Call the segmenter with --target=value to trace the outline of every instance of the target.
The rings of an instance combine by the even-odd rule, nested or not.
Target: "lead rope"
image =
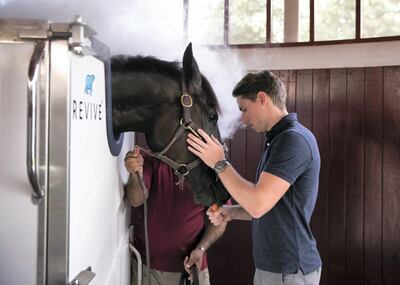
[[[148,227],[148,211],[147,204],[148,192],[146,187],[142,178],[138,172],[136,172],[137,177],[145,199],[144,200],[144,221],[145,237],[145,241],[146,261],[146,269],[147,281],[147,285],[151,285],[150,280],[150,248],[149,244]],[[139,284],[137,285],[141,285],[143,284]]]

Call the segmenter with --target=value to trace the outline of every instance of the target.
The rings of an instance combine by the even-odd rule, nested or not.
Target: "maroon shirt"
[[[150,251],[151,258],[150,263],[151,268],[162,271],[171,272],[181,272],[183,268],[183,261],[197,245],[203,233],[206,208],[204,206],[196,205],[193,201],[193,194],[185,182],[182,190],[180,186],[175,184],[178,180],[172,169],[166,164],[154,158],[144,155],[144,159],[143,174],[145,183],[149,191],[148,206],[148,224]],[[145,245],[143,211],[143,205],[141,207],[134,209],[135,241],[135,246],[141,254],[143,262],[145,263]],[[206,254],[203,258],[202,270],[207,267]]]

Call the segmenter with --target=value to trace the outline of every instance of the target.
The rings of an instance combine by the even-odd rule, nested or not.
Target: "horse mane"
[[[169,77],[176,80],[180,80],[182,70],[180,62],[174,61],[167,61],[161,60],[152,56],[142,56],[140,55],[136,56],[119,55],[111,57],[111,67],[112,71],[121,72],[144,72],[159,73]],[[202,87],[206,94],[208,95],[212,105],[216,108],[217,112],[220,113],[220,109],[218,101],[215,93],[211,85],[206,77],[202,73]]]
[[[132,72],[146,72],[159,73],[176,79],[180,78],[180,74],[181,70],[178,62],[172,62],[161,60],[151,56],[133,56],[120,55],[112,57],[111,62],[111,67],[113,71]]]

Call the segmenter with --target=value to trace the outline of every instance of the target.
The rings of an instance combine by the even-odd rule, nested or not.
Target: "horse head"
[[[192,52],[192,47],[190,43],[184,53],[181,67],[175,62],[168,62],[149,57],[132,57],[120,56],[112,58],[113,124],[115,133],[130,131],[142,132],[146,134],[146,139],[153,155],[170,165],[181,179],[186,179],[190,186],[196,203],[208,206],[214,203],[223,204],[230,196],[217,178],[215,173],[188,150],[186,139],[189,132],[196,134],[196,130],[200,128],[220,139],[220,136],[217,123],[219,110],[218,102],[212,87],[208,81],[201,73]]]

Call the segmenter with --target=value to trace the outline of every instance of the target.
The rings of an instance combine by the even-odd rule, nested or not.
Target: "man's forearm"
[[[251,220],[252,218],[251,216],[242,206],[238,205],[231,205],[233,206],[231,206],[229,205],[224,207],[229,207],[231,212],[231,216],[232,220]]]
[[[203,251],[205,251],[216,241],[221,237],[225,230],[227,225],[227,222],[225,222],[221,224],[217,226],[216,226],[210,223],[208,224],[205,232],[197,247]]]
[[[141,206],[144,202],[145,198],[144,191],[147,192],[147,189],[142,189],[142,187],[147,188],[146,187],[142,179],[142,183],[140,182],[138,175],[130,173],[129,177],[128,182],[125,186],[125,191],[127,195],[129,202],[132,207],[136,207]]]

